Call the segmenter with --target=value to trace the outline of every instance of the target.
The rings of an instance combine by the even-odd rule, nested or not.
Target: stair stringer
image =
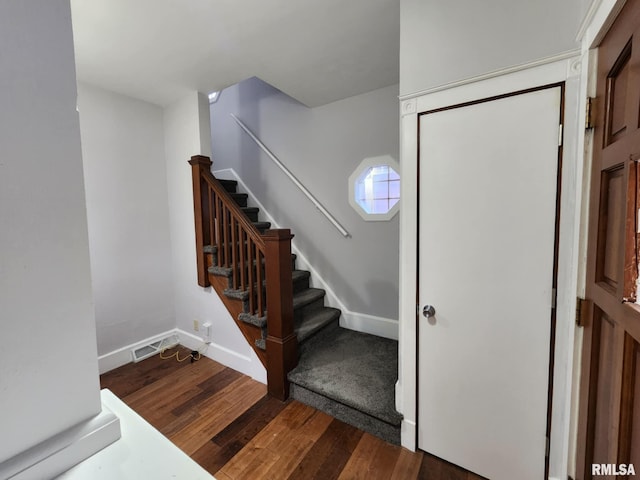
[[[392,339],[398,341],[398,320],[376,316],[360,312],[351,311],[337,295],[331,287],[297,247],[294,238],[292,242],[292,253],[297,254],[297,264],[299,269],[308,270],[311,274],[310,283],[312,287],[322,289],[326,291],[325,302],[327,306],[341,310],[340,326],[353,330]],[[214,171],[215,178],[236,180],[244,193],[248,194],[251,204],[257,206],[261,213],[272,226],[272,228],[282,228],[279,224],[243,181],[233,168],[227,168]]]
[[[261,329],[240,320],[239,315],[244,312],[243,307],[243,301],[232,298],[225,294],[228,284],[227,279],[223,277],[208,273],[209,280],[211,285],[223,303],[237,326],[265,368],[267,367],[266,352],[256,347],[256,340],[263,337]],[[212,266],[212,254],[207,254],[208,263],[208,267]]]

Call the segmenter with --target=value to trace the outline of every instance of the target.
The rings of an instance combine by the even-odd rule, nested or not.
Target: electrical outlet
[[[196,320],[193,320],[193,330],[197,332],[199,332],[199,322],[196,318]]]

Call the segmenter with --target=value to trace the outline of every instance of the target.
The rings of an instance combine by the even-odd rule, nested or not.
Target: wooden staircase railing
[[[212,286],[207,255],[216,255],[216,266],[231,270],[230,283],[233,291],[244,295],[244,313],[259,317],[267,316],[266,360],[254,342],[249,341],[267,369],[268,393],[283,401],[289,396],[287,373],[297,365],[297,341],[293,326],[293,296],[291,250],[291,240],[293,236],[288,229],[269,230],[261,235],[234,200],[211,172],[212,162],[207,156],[192,156],[189,162],[192,168],[198,284],[203,287]],[[234,318],[242,330],[243,321]],[[220,296],[225,292],[217,291]]]

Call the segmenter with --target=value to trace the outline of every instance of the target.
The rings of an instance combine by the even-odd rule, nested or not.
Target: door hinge
[[[585,118],[585,129],[589,130],[594,128],[594,108],[595,98],[587,97],[586,105]]]
[[[559,147],[563,145],[563,124],[560,124],[559,126],[558,141],[558,145]]]
[[[546,438],[545,453],[545,457],[549,457],[550,455],[550,440],[548,436]]]
[[[588,305],[588,300],[578,297],[576,299],[576,325],[579,327],[584,327],[586,322],[586,318],[589,312]]]

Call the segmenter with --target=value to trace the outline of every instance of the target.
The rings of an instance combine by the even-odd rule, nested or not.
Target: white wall
[[[169,228],[168,197],[164,145],[163,112],[161,107],[85,84],[80,84],[78,100],[87,204],[87,210],[98,345],[98,353],[102,355],[176,327],[173,300],[172,259]]]
[[[391,320],[394,325],[397,320],[399,224],[397,215],[389,221],[367,223],[350,205],[348,199],[348,178],[364,158],[388,154],[398,160],[398,85],[391,86],[315,108],[308,108],[257,78],[251,78],[224,90],[211,109],[213,170],[232,168],[282,228],[290,228],[294,234],[294,246],[304,255],[350,311]],[[352,238],[345,238],[234,122],[229,113],[237,115],[335,217],[349,232]]]
[[[212,323],[213,337],[207,355],[235,369],[262,381],[266,382],[266,373],[260,361],[246,341],[220,299],[212,288],[202,288],[197,285],[194,218],[191,167],[187,162],[193,154],[211,156],[210,147],[209,105],[207,97],[195,92],[164,109],[164,127],[167,177],[168,183],[170,228],[173,253],[173,274],[176,318],[177,328],[193,333],[193,321],[198,320],[201,324],[208,321]]]
[[[78,117],[76,110],[76,84],[69,0],[0,1],[0,174],[0,336],[3,340],[0,356],[0,422],[3,438],[0,444],[0,463],[7,459],[100,412],[98,374],[85,201]]]
[[[401,0],[400,94],[406,95],[524,63],[552,56],[579,48],[575,34],[587,8],[588,0],[540,0],[536,1],[492,0],[457,0],[445,2],[438,0]]]

